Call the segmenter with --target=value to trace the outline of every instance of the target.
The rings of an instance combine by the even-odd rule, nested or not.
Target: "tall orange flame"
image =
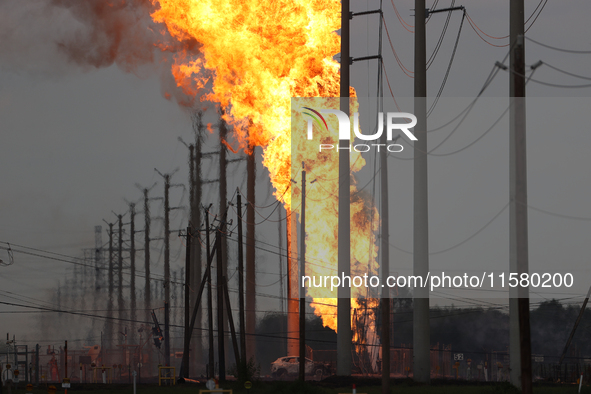
[[[314,149],[292,149],[290,129],[291,97],[339,97],[339,65],[333,58],[340,50],[340,37],[336,32],[340,27],[340,0],[281,0],[269,1],[247,0],[151,0],[157,9],[152,15],[154,21],[165,24],[169,33],[180,41],[195,39],[201,46],[199,56],[186,52],[177,54],[172,69],[177,85],[193,96],[201,94],[202,100],[216,102],[226,109],[226,121],[234,126],[237,140],[241,148],[248,150],[253,146],[261,146],[263,150],[263,164],[268,168],[277,199],[283,202],[291,211],[298,212],[300,201],[291,201],[300,197],[299,185],[294,185],[290,194],[285,192],[292,186],[291,179],[298,179],[301,166],[291,164],[305,162],[311,179],[318,178],[316,183],[308,188],[307,197],[310,202],[307,208],[307,272],[311,275],[335,275],[337,256],[338,197],[334,191],[338,189],[338,154],[320,154]],[[373,236],[378,224],[377,213],[370,199],[357,191],[356,186],[352,183],[351,231],[352,273],[375,273],[375,259],[377,252]],[[326,291],[310,288],[307,293],[314,298],[315,312],[322,317],[324,324],[336,330],[336,299],[327,297]],[[352,171],[358,171],[366,163],[359,154],[351,153]],[[325,141],[334,141],[336,137],[325,130],[321,138]],[[292,150],[298,152],[297,157],[292,157]]]

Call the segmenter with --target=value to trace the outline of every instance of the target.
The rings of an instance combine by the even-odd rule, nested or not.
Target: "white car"
[[[288,356],[286,357],[282,357],[271,363],[271,372],[273,377],[278,378],[282,378],[288,376],[298,375],[299,371],[299,357],[295,356]],[[305,370],[306,375],[316,375],[320,378],[324,376],[330,375],[330,365],[316,362],[307,358],[306,357]]]

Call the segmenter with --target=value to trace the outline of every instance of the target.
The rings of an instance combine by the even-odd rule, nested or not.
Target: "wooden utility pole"
[[[171,185],[171,178],[175,171],[170,174],[161,174],[156,168],[154,169],[164,180],[164,263],[164,293],[165,325],[164,334],[165,348],[164,361],[166,366],[170,366],[170,292],[171,283],[170,272],[170,223],[169,214],[172,209],[177,209],[170,207],[169,196],[170,187],[179,186],[185,187],[181,184]]]
[[[118,219],[118,269],[117,267],[118,275],[118,319],[124,319],[124,309],[123,286],[122,274],[123,268],[123,229],[122,214],[117,215]],[[121,335],[124,331],[124,325],[123,320],[118,320],[118,332],[117,334],[119,346],[124,344],[124,340]]]
[[[165,328],[164,332],[165,348],[165,353],[164,358],[165,362],[165,366],[170,366],[170,257],[169,234],[170,230],[169,215],[170,209],[169,202],[170,174],[165,174],[164,177],[165,182],[164,189],[164,270],[165,310]]]
[[[202,189],[201,176],[201,161],[202,157],[201,150],[201,130],[203,126],[200,117],[195,134],[195,142],[192,156],[190,159],[191,179],[190,183],[192,192],[190,197],[191,199],[190,207],[191,227],[195,228],[199,228],[201,224],[201,213],[200,209]],[[191,288],[195,288],[202,278],[202,250],[199,242],[193,242],[191,246],[191,269],[190,284]],[[203,348],[201,332],[193,334],[194,351],[190,358],[190,363],[196,363],[198,359],[203,353]],[[201,328],[202,321],[202,310],[200,307],[196,318]],[[196,301],[196,297],[195,292],[191,292],[190,302],[193,306]]]
[[[414,275],[419,276],[426,280],[429,269],[428,210],[428,183],[426,101],[427,91],[426,68],[426,15],[425,0],[415,0],[415,44],[414,67],[415,71],[414,86],[414,114],[418,120],[414,130],[417,141],[414,141],[414,206],[413,269]],[[429,309],[429,295],[427,287],[418,287],[414,289],[413,300],[413,365],[414,380],[423,383],[430,383],[430,332]]]
[[[236,365],[239,366],[241,362],[240,359],[240,355],[238,347],[238,342],[236,336],[234,321],[232,315],[231,304],[229,296],[228,286],[228,282],[226,277],[222,277],[222,284],[224,295],[223,293],[226,307],[226,312],[228,317],[228,321],[230,328],[232,344],[234,352]]]
[[[524,0],[511,0],[510,5],[510,68],[511,72],[510,81],[510,189],[510,273],[529,273],[528,252],[527,176],[525,93],[524,7]],[[510,290],[510,354],[511,382],[516,386],[521,388],[523,393],[532,394],[531,351],[530,322],[529,313],[529,288],[518,287]]]
[[[184,306],[184,347],[182,363],[181,376],[188,378],[190,375],[190,364],[189,360],[190,350],[189,346],[191,338],[190,323],[190,313],[191,305],[190,301],[191,285],[191,256],[192,234],[192,229],[189,225],[186,230],[186,244],[185,273],[184,296],[185,305]]]
[[[135,322],[137,319],[136,309],[137,309],[136,301],[135,276],[135,231],[135,206],[134,202],[129,204],[130,210],[130,298],[131,320],[130,324],[131,328],[132,338],[134,338],[136,333],[136,327]]]
[[[296,214],[288,208],[286,219],[287,247],[287,310],[287,356],[297,356],[299,352],[299,339],[297,336],[299,329],[298,315],[299,315],[298,290],[298,277],[297,229],[297,223]]]
[[[223,118],[224,110],[220,107],[219,138],[219,196],[220,206],[219,211],[222,216],[227,210],[227,166],[228,162],[227,157],[227,148],[226,143],[228,131],[227,126]],[[227,251],[228,253],[227,240],[225,237],[221,237],[221,252],[222,276],[228,276],[227,261]],[[227,335],[225,334],[228,330],[228,316],[223,315],[223,326],[222,326],[224,334],[222,338],[226,345],[227,343]],[[224,348],[226,352],[230,349],[226,346]],[[225,353],[225,358],[229,358],[229,354]]]
[[[246,367],[247,363],[246,346],[246,337],[244,301],[244,271],[243,250],[242,211],[242,197],[238,188],[237,190],[237,210],[238,218],[237,222],[238,224],[238,271],[239,279],[238,277],[239,285],[239,320],[240,342],[240,364],[241,368],[240,373],[242,378],[246,379]]]
[[[145,274],[144,287],[144,295],[145,321],[150,321],[151,317],[150,310],[151,312],[151,294],[150,271],[150,226],[151,222],[149,200],[148,194],[149,188],[143,189],[144,197],[144,270]]]
[[[218,369],[219,381],[222,382],[226,380],[225,362],[224,329],[223,285],[223,270],[222,247],[221,239],[225,230],[225,225],[222,223],[222,228],[218,230],[218,233],[216,237],[216,253],[217,277],[216,281],[217,299],[217,320],[218,342]]]
[[[255,233],[255,200],[256,194],[255,190],[256,180],[256,172],[255,149],[254,144],[250,143],[247,161],[247,208],[246,251],[246,330],[248,337],[246,341],[247,353],[247,360],[251,359],[256,360],[256,339],[255,335],[256,327],[256,277],[255,244],[256,240]]]
[[[302,162],[301,206],[300,241],[300,273],[299,278],[302,282],[299,288],[300,303],[299,308],[299,370],[299,380],[303,382],[305,379],[306,342],[305,323],[305,309],[306,291],[303,285],[303,279],[306,274],[305,265],[306,239],[305,220],[306,184],[306,173],[304,163]]]
[[[204,290],[207,282],[209,282],[211,277],[211,267],[212,261],[217,249],[211,251],[207,251],[207,262],[206,270],[198,288],[196,292],[196,302],[194,303],[193,310],[190,320],[186,319],[188,323],[188,327],[186,327],[186,336],[185,349],[183,355],[183,360],[189,359],[189,346],[191,338],[191,334],[195,327],[195,323],[198,312],[201,308],[200,308]],[[216,238],[215,245],[218,245],[217,235]],[[210,370],[208,364],[208,376]],[[213,336],[211,336],[211,340],[213,343]],[[233,323],[232,328],[233,330]]]
[[[571,343],[578,326],[584,314],[585,309],[591,295],[591,287],[590,287],[582,305],[581,309],[571,332],[564,348],[561,356],[559,360],[559,365],[561,365],[566,355]]]
[[[113,223],[107,223],[109,227],[109,233],[108,231],[109,239],[109,261],[108,284],[108,297],[107,316],[108,318],[105,323],[106,327],[107,345],[109,348],[113,346],[113,337],[114,333],[113,324],[113,302],[114,280],[114,275],[113,268],[114,270],[113,251]]]
[[[208,285],[208,340],[209,344],[208,355],[208,377],[211,378],[215,376],[214,365],[215,365],[214,358],[214,344],[213,321],[213,299],[211,277],[211,273],[209,273],[207,287]],[[210,247],[210,238],[209,219],[208,208],[206,208],[204,212],[205,219],[206,233],[206,239],[207,261],[210,261],[211,248]]]
[[[338,228],[338,273],[339,277],[350,275],[350,150],[349,140],[339,140],[339,179]],[[351,321],[351,289],[341,285],[338,289],[337,322],[337,376],[351,376],[352,359],[351,348],[352,344]],[[341,50],[340,73],[340,110],[349,116],[350,78],[350,0],[342,0],[341,15]]]
[[[381,259],[381,282],[386,284],[389,274],[389,205],[388,174],[388,155],[385,149],[380,150],[380,177],[381,199],[381,243],[380,247]],[[390,288],[387,286],[382,288],[381,303],[381,318],[382,370],[382,394],[390,394]],[[386,133],[383,133],[381,139],[383,144],[388,145]]]

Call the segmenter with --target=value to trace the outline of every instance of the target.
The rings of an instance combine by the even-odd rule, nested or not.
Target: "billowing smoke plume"
[[[83,71],[90,71],[115,65],[125,71],[143,78],[156,74],[160,76],[162,83],[162,92],[165,97],[174,99],[182,105],[191,106],[195,97],[187,95],[178,87],[171,73],[171,64],[178,53],[199,56],[199,44],[193,39],[180,40],[171,38],[164,27],[153,22],[149,14],[155,10],[150,0],[114,0],[98,1],[76,0],[7,0],[0,3],[0,59],[5,71],[35,75],[59,76],[72,72],[73,66]]]

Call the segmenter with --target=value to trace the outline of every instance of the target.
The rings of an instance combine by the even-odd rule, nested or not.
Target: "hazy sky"
[[[153,169],[168,173],[179,167],[172,181],[187,183],[187,149],[176,138],[193,141],[188,111],[162,95],[172,80],[165,67],[148,63],[131,74],[115,64],[97,67],[72,63],[56,43],[85,33],[88,28],[64,8],[51,7],[46,0],[0,0],[0,247],[10,243],[80,257],[82,248],[94,248],[94,226],[103,225],[103,242],[107,241],[103,219],[114,223],[114,214],[128,211],[125,199],[135,202],[143,196],[134,184],[146,187],[158,182],[151,195],[162,196],[162,179]],[[527,94],[540,99],[528,112],[529,202],[534,207],[575,217],[591,217],[588,149],[591,143],[587,121],[591,89],[560,89],[529,82]],[[467,239],[497,214],[508,201],[508,134],[505,121],[468,150],[445,158],[430,157],[430,179],[431,251],[440,251]],[[562,219],[530,210],[530,265],[543,271],[576,268],[577,288],[563,293],[582,295],[590,283],[586,262],[591,221]],[[564,2],[549,1],[527,36],[552,46],[591,51],[590,2],[583,0]],[[490,46],[479,38],[466,20],[443,96],[472,97],[478,93],[496,60],[501,61],[509,49]],[[433,269],[482,270],[508,265],[508,210],[504,211],[494,222],[474,238],[450,252],[431,256]],[[13,266],[0,267],[0,290],[37,298],[62,281],[68,264],[15,253]],[[389,170],[391,182],[391,245],[412,251],[412,162],[391,159]],[[438,149],[440,153],[456,151],[478,138],[503,110],[493,98],[508,95],[508,73],[501,70],[483,96],[490,97],[489,107],[482,103],[468,124],[472,128],[461,131]],[[478,27],[494,37],[508,35],[509,15],[508,2],[473,2],[462,3]],[[569,72],[590,77],[591,55],[558,52],[526,41],[526,65],[540,60]],[[378,18],[374,16],[353,18],[351,55],[355,57],[377,54]],[[435,95],[445,74],[462,15],[453,13],[442,47],[428,74],[429,95]],[[388,31],[401,62],[412,70],[413,37],[398,20],[389,0],[383,6]],[[384,30],[383,54],[389,80],[397,99],[412,96],[413,81],[398,68]],[[351,81],[360,96],[375,96],[377,64],[373,61],[353,64]],[[258,280],[262,285],[278,281],[277,258],[259,252]],[[575,85],[589,83],[542,66],[533,78],[552,83]],[[428,23],[428,55],[433,50],[447,16],[436,13]],[[392,271],[411,273],[412,256],[392,247]],[[267,178],[259,159],[259,186],[257,198],[261,206],[272,203]],[[11,332],[25,328],[26,319],[17,315],[0,315],[1,326]],[[442,107],[459,108],[455,101],[443,101],[428,123],[435,126],[449,119]],[[413,24],[411,0],[394,1],[405,22]],[[171,239],[175,267],[182,266],[181,242],[174,235]],[[243,165],[232,174],[228,190],[244,185]],[[172,205],[186,205],[188,193],[179,188],[172,191]],[[352,1],[354,11],[377,8],[379,1]],[[258,298],[261,311],[279,308],[277,299]],[[173,230],[187,226],[183,211],[174,211]],[[204,203],[214,202],[218,191],[214,188],[205,192]],[[154,270],[162,269],[162,255],[154,252]],[[538,4],[537,0],[527,0],[526,19]],[[564,127],[556,120],[569,112],[570,127]],[[278,294],[278,284],[259,290],[267,294]],[[439,142],[447,132],[434,133],[430,147]],[[153,215],[162,215],[161,202],[153,202]],[[213,166],[203,177],[215,178],[217,170]],[[0,260],[9,261],[7,251],[0,250]],[[486,38],[492,43],[504,45],[509,41]],[[216,121],[211,108],[206,115],[209,122]],[[138,214],[137,225],[143,228],[143,217]],[[209,140],[207,150],[215,150],[215,143]],[[2,291],[0,300],[10,301]],[[155,223],[155,231],[161,230],[161,223]],[[391,96],[386,84],[384,96]],[[412,156],[408,147],[404,157]]]

